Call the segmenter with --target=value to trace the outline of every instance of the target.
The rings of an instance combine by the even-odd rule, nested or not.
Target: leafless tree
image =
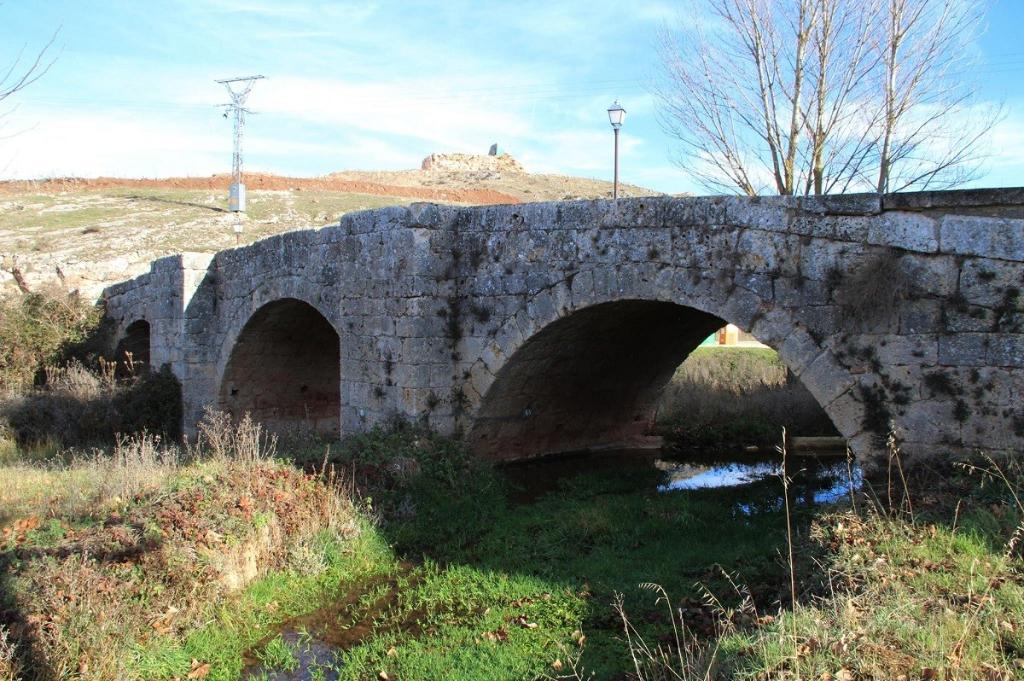
[[[661,53],[665,77],[656,89],[663,128],[682,143],[678,162],[711,191],[736,191],[750,195],[773,191],[780,194],[824,194],[860,190],[890,191],[954,187],[976,176],[984,137],[998,119],[998,109],[975,106],[975,89],[970,83],[971,48],[983,19],[980,4],[969,0],[700,0],[704,22],[662,33]]]
[[[7,106],[7,100],[41,78],[53,65],[55,58],[52,54],[54,46],[59,30],[51,36],[42,48],[30,52],[27,45],[23,45],[13,60],[5,67],[0,67],[0,114],[0,120],[12,111]]]

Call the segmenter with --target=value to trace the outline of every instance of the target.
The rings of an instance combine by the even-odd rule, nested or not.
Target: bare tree
[[[59,30],[38,50],[27,54],[28,49],[27,45],[23,45],[13,60],[4,68],[0,66],[0,107],[6,105],[8,99],[38,80],[49,70],[55,60],[51,53],[58,34]],[[11,113],[10,107],[0,111],[0,119]]]
[[[701,0],[710,23],[662,34],[661,53],[666,76],[656,90],[663,128],[682,143],[678,162],[712,191],[736,191],[750,195],[771,191],[781,194],[823,194],[859,190],[893,191],[956,186],[974,177],[982,156],[979,143],[998,118],[998,110],[973,107],[975,90],[966,76],[972,43],[983,20],[977,3],[966,0]]]

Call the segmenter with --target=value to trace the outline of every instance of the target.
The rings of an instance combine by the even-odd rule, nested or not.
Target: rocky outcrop
[[[420,167],[424,171],[466,172],[493,172],[526,173],[525,169],[518,161],[508,154],[494,155],[482,155],[458,153],[433,153],[426,157]]]

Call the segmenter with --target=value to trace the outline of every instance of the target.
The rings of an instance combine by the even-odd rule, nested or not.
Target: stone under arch
[[[151,355],[151,328],[148,320],[140,319],[133,322],[126,327],[123,335],[117,344],[114,357],[116,364],[116,372],[119,377],[144,373],[150,371]]]
[[[730,320],[681,303],[646,299],[620,299],[584,306],[574,311],[566,310],[547,323],[537,323],[536,330],[506,357],[480,398],[468,436],[470,447],[481,456],[497,460],[529,457],[636,441],[650,431],[662,391],[679,365],[703,340]],[[835,376],[816,376],[810,372],[803,381],[840,431],[849,438],[857,435],[856,418],[850,419],[847,403],[833,404],[836,395],[823,393],[819,384],[823,381],[836,388]],[[795,360],[791,347],[779,348],[781,357],[798,375],[819,360],[805,364]],[[830,355],[819,362],[831,372]],[[807,335],[795,326],[793,336],[802,339]]]
[[[333,326],[315,307],[301,300],[286,297],[263,305],[247,321],[235,341],[224,369],[219,392],[219,407],[237,419],[247,413],[273,431],[312,430],[322,435],[335,436],[340,435],[340,338]]]

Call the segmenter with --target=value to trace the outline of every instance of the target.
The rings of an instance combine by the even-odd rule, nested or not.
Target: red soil
[[[344,180],[331,177],[293,178],[263,174],[247,174],[244,181],[249,190],[334,191],[419,199],[429,201],[476,204],[520,203],[516,197],[489,189],[445,189],[389,185],[362,181]],[[17,194],[30,192],[51,193],[137,187],[173,189],[206,189],[227,191],[231,177],[224,175],[214,176],[155,179],[95,178],[57,178],[38,180],[0,182],[0,193]]]

